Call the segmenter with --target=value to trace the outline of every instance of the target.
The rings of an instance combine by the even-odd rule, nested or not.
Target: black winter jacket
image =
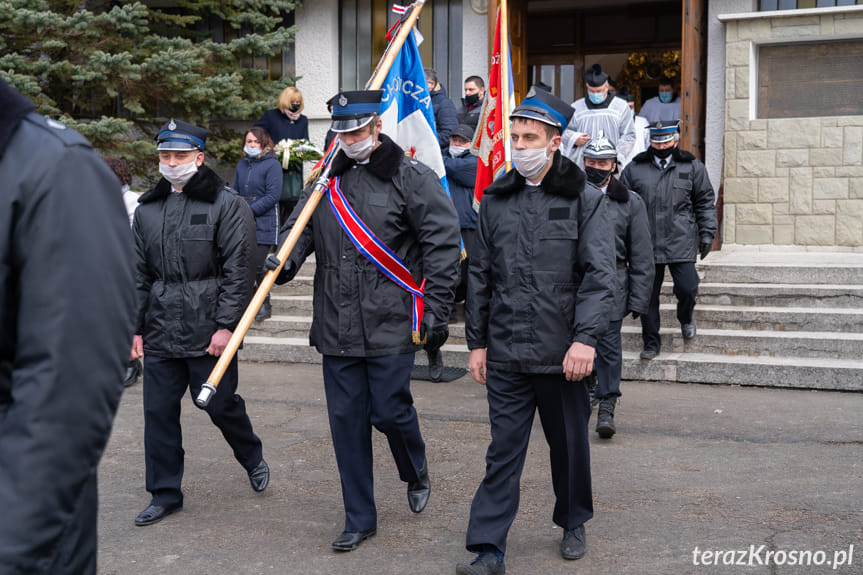
[[[97,472],[123,388],[121,382],[131,346],[134,293],[131,236],[119,181],[81,135],[57,122],[31,112],[36,107],[0,80],[0,321],[0,559],[0,574],[80,575],[96,573],[97,527]]]
[[[644,203],[638,195],[628,189],[612,177],[605,193],[609,222],[613,230],[617,267],[616,274],[617,286],[614,296],[614,302],[610,316],[611,321],[621,320],[628,312],[646,313],[653,286],[655,271],[652,247]]]
[[[405,157],[404,152],[389,137],[380,134],[381,145],[372,153],[368,164],[358,164],[339,151],[332,164],[331,177],[340,176],[340,188],[358,216],[406,265],[419,285],[425,277],[424,315],[433,317],[437,325],[447,324],[457,281],[460,252],[458,217],[436,174],[420,162]],[[328,201],[323,198],[299,239],[278,281],[282,283],[294,275],[307,256],[314,252],[316,260],[314,283],[314,314],[309,341],[321,354],[349,357],[370,357],[414,352],[419,349],[411,340],[411,296],[385,276],[356,249],[338,223]],[[311,189],[309,185],[283,230],[290,229],[309,198]]]
[[[440,84],[438,90],[431,92],[431,98],[435,123],[440,149],[449,146],[450,135],[455,127],[458,125],[457,114],[455,106],[449,98],[445,89]]]
[[[538,187],[526,185],[525,179],[514,169],[487,187],[481,203],[477,230],[469,265],[466,335],[469,349],[486,348],[488,368],[521,373],[561,373],[564,356],[573,342],[594,346],[606,330],[614,286],[614,249],[603,194],[593,185],[585,185],[585,174],[558,151],[554,156],[552,167]]]
[[[462,229],[476,229],[477,213],[473,207],[474,193],[477,169],[479,159],[468,151],[464,152],[456,157],[450,157],[449,148],[444,148],[443,153],[443,158],[450,194],[458,215]]]
[[[663,171],[654,162],[654,157],[650,149],[634,157],[621,174],[620,182],[629,189],[637,193],[645,202],[656,264],[683,262],[695,262],[699,242],[710,242],[715,237],[717,229],[714,192],[703,163],[688,152],[676,149],[672,153],[673,162]]]
[[[140,198],[133,225],[135,239],[138,301],[136,334],[143,335],[145,353],[168,358],[205,356],[213,333],[222,328],[233,331],[250,301],[255,272],[251,261],[256,248],[255,225],[250,207],[208,167],[202,166],[185,186],[182,193],[172,193],[171,184],[163,178]]]

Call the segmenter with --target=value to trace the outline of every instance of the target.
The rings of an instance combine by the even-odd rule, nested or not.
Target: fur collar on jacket
[[[541,183],[544,192],[566,197],[578,197],[584,188],[586,179],[584,172],[571,161],[562,155],[559,150],[554,153],[551,168],[544,177]],[[484,194],[499,195],[508,195],[521,190],[526,185],[526,180],[515,168],[495,181],[485,189]]]
[[[690,162],[696,159],[694,155],[689,152],[676,147],[674,148],[670,157],[676,162]],[[632,161],[637,163],[652,162],[655,155],[652,150],[655,149],[651,147],[645,151],[640,153],[634,157]]]
[[[26,115],[35,109],[35,104],[31,101],[17,92],[4,81],[0,78],[0,156],[1,158],[9,141]]]
[[[225,182],[211,169],[203,164],[184,187],[183,191],[190,198],[211,203],[215,202],[220,192],[225,186]],[[163,177],[155,187],[142,195],[138,202],[143,204],[163,199],[171,194],[171,184]]]
[[[380,145],[372,152],[367,165],[370,172],[380,179],[389,181],[396,174],[405,156],[404,151],[389,137],[382,133],[379,136]],[[342,175],[358,162],[347,157],[341,149],[332,162],[330,173],[333,177]]]
[[[615,178],[611,177],[609,184],[606,190],[606,195],[610,198],[621,203],[629,200],[629,190]]]

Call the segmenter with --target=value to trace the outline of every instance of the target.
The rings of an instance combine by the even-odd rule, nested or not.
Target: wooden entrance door
[[[683,0],[681,64],[681,149],[688,150],[700,159],[704,160],[704,149],[706,73],[706,28],[707,0]]]

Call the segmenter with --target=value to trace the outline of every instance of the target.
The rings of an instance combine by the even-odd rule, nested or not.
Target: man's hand
[[[433,353],[439,349],[447,341],[449,334],[448,324],[438,325],[434,325],[434,320],[432,314],[424,315],[420,330],[420,337],[422,342],[424,342],[424,348],[428,353]]]
[[[634,311],[632,311],[631,314],[632,319],[637,319],[641,316],[640,312]]]
[[[221,329],[214,333],[211,339],[210,344],[206,351],[209,354],[217,357],[221,355],[230,339],[232,335],[232,331],[225,329]]]
[[[575,141],[575,146],[583,146],[592,139],[590,135],[586,133],[582,133]]]
[[[700,257],[702,261],[708,254],[711,250],[712,246],[712,241],[702,241],[700,244]]]
[[[469,360],[469,369],[473,379],[484,386],[486,383],[486,348],[478,348],[470,351]]]
[[[564,375],[568,381],[577,381],[582,379],[587,376],[592,372],[595,353],[595,348],[578,342],[574,342],[567,352],[564,359],[563,364]]]
[[[134,335],[133,338],[132,347],[130,353],[130,361],[133,361],[142,357],[143,355],[143,339],[141,335]]]
[[[281,266],[281,262],[279,258],[278,258],[276,254],[270,254],[265,261],[265,268],[269,271],[273,271],[277,269]]]

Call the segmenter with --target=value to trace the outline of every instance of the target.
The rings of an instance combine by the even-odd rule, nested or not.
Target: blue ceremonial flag
[[[395,58],[381,87],[384,92],[381,105],[382,130],[410,155],[428,166],[440,177],[442,184],[448,193],[445,170],[437,136],[430,93],[427,87],[424,71],[414,33],[410,33]]]

